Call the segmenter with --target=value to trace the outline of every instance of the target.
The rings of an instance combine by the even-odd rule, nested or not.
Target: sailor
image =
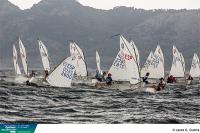
[[[147,84],[149,84],[148,79],[148,78],[150,74],[148,71],[145,76],[143,78],[143,82]]]
[[[164,89],[166,84],[164,80],[164,78],[160,78],[160,81],[157,87],[156,91],[160,91]]]
[[[95,77],[98,81],[102,82],[102,76],[98,70],[96,70],[96,74]]]
[[[107,78],[106,79],[106,84],[108,85],[112,85],[112,74],[109,73]]]
[[[30,79],[31,78],[36,76],[35,71],[32,71],[30,75]]]
[[[174,77],[172,76],[174,75],[170,75],[167,80],[167,83],[175,83],[176,82],[176,78]]]
[[[46,80],[47,76],[48,78],[49,73],[46,69],[44,72],[45,73],[44,80]]]
[[[106,77],[107,73],[105,72],[103,72],[102,79],[102,81],[106,81]]]

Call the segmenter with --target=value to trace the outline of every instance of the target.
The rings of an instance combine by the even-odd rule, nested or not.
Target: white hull
[[[17,83],[21,84],[26,83],[26,82],[28,79],[28,78],[21,75],[19,75],[14,78],[14,82]]]

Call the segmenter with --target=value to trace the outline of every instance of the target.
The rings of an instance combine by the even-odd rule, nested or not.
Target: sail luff
[[[38,43],[41,57],[44,70],[45,70],[49,72],[50,72],[50,66],[48,54],[48,51],[46,47],[42,41],[40,40],[38,40]]]
[[[103,73],[100,66],[101,61],[100,58],[98,51],[96,49],[96,61],[97,69],[101,75],[102,73],[103,75]]]
[[[26,50],[20,38],[19,39],[19,44],[20,52],[22,63],[24,70],[25,75],[28,76],[29,76],[28,69],[27,61],[27,57]]]
[[[194,54],[191,66],[189,74],[191,75],[189,76],[192,76],[194,78],[199,78],[200,76],[200,69],[199,58],[195,52]]]
[[[15,72],[16,75],[21,75],[21,73],[18,63],[17,51],[15,45],[13,45],[13,60]]]

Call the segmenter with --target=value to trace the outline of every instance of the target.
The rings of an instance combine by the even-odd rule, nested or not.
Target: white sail
[[[151,72],[149,70],[149,66],[150,66],[154,56],[153,52],[151,51],[144,65],[141,70],[141,77],[144,77],[145,76],[147,72]]]
[[[84,54],[82,50],[75,42],[71,42],[70,45],[70,50],[71,56],[75,56],[76,58],[77,65],[76,66],[76,70],[75,72],[77,76],[79,76],[83,77],[87,76],[87,68],[85,60]]]
[[[182,60],[183,60],[178,50],[174,45],[173,48],[173,52],[172,50],[173,54],[173,58],[172,65],[169,75],[171,75],[175,77],[184,77],[184,75],[185,71],[184,73],[185,68],[184,68]]]
[[[20,38],[19,39],[19,44],[20,52],[22,63],[26,77],[27,76],[29,75],[28,71],[27,58],[26,50]]]
[[[102,73],[103,75],[103,73],[100,67],[100,57],[98,51],[96,51],[96,59],[97,69],[101,75]]]
[[[133,40],[129,43],[133,46],[133,47],[136,57],[138,65],[139,67],[140,65],[140,58],[139,51],[135,44]]]
[[[123,50],[125,60],[126,68],[126,74],[129,79],[129,80],[131,84],[135,84],[139,83],[140,80],[139,71],[137,59],[137,56],[134,49],[133,50],[133,46],[122,36],[120,38],[120,49]]]
[[[38,40],[39,48],[42,61],[44,69],[45,70],[49,72],[50,70],[50,65],[48,55],[48,51],[46,47],[41,40]]]
[[[74,74],[76,66],[76,62],[75,58],[69,57],[67,58],[57,67],[56,68],[47,78],[47,82],[52,86],[59,87],[71,87],[71,83],[74,76]]]
[[[183,70],[185,73],[185,61],[182,53],[178,52],[180,53],[181,61],[183,66]]]
[[[164,78],[164,58],[162,50],[159,45],[158,45],[154,53],[153,58],[150,64],[149,69],[149,74],[150,72],[149,78],[157,79],[162,78]]]
[[[190,71],[189,75],[190,73],[190,77],[191,76],[195,78],[199,78],[200,76],[200,65],[199,58],[196,53],[195,53],[193,57],[192,63]]]
[[[126,68],[124,54],[122,50],[120,50],[117,55],[108,73],[111,73],[112,75],[112,79],[115,81],[129,81],[129,78],[127,77]]]
[[[21,73],[18,63],[17,51],[15,45],[13,45],[13,58],[14,64],[15,74],[17,75],[21,75]]]

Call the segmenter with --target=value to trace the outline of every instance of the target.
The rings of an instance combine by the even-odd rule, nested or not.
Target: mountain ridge
[[[0,39],[1,43],[0,50],[1,67],[8,67],[12,68],[12,45],[16,40],[18,36],[21,36],[28,53],[28,62],[30,67],[35,68],[40,68],[42,67],[37,44],[37,39],[38,37],[47,45],[52,65],[55,66],[64,58],[69,54],[68,42],[74,39],[85,52],[87,61],[89,68],[95,69],[95,52],[97,48],[102,58],[102,64],[104,69],[109,69],[119,49],[119,37],[110,37],[117,34],[122,34],[129,40],[133,39],[140,50],[142,63],[143,64],[147,57],[150,51],[155,49],[157,44],[159,43],[163,49],[166,59],[166,67],[169,71],[171,65],[172,57],[171,51],[174,44],[182,51],[186,59],[187,67],[188,70],[192,59],[193,53],[200,50],[199,46],[200,42],[199,35],[200,37],[200,10],[151,10],[138,9],[131,7],[120,7],[109,10],[102,10],[82,5],[76,1],[72,0],[67,1],[63,0],[56,1],[54,0],[43,0],[30,9],[24,10],[17,9],[15,6],[7,5],[10,11],[5,13],[0,14],[2,16],[0,20],[0,27],[2,27],[0,33]],[[3,9],[2,4],[0,4],[0,9]],[[110,52],[112,49],[113,53]]]

